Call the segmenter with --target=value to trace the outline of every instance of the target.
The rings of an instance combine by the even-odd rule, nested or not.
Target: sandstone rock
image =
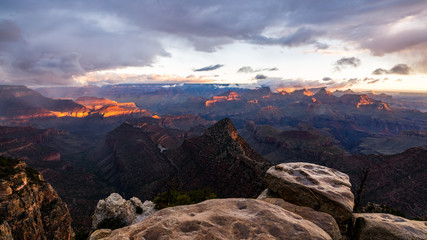
[[[381,240],[385,239],[390,240],[423,240],[427,239],[427,222],[423,221],[416,221],[405,219],[404,218],[388,214],[380,213],[364,213],[362,214],[354,214],[355,218],[354,235],[353,235],[355,240],[362,240],[366,239],[375,240]]]
[[[0,166],[1,186],[5,187],[7,195],[0,202],[0,219],[5,220],[0,227],[0,239],[11,239],[3,236],[8,236],[10,232],[13,239],[59,239],[64,240],[71,239],[74,234],[71,228],[71,218],[66,205],[60,198],[50,185],[41,178],[38,172],[30,168],[26,167],[25,163],[10,159],[0,159]]]
[[[10,226],[9,225],[7,222],[8,221],[3,221],[3,222],[0,226],[0,239],[3,240],[13,240],[13,238]]]
[[[2,181],[1,183],[0,181],[0,200],[4,200],[7,199],[8,196],[12,194],[12,190],[10,186],[10,183],[6,181]]]
[[[310,163],[298,162],[296,163],[288,163],[280,164],[270,168],[265,175],[265,182],[267,187],[274,192],[280,195],[285,201],[299,205],[309,207],[315,210],[328,213],[334,217],[340,228],[341,232],[347,232],[347,224],[351,222],[354,203],[354,197],[351,191],[351,185],[349,181],[349,177],[345,174],[333,169]]]
[[[159,211],[144,221],[130,226],[112,231],[111,235],[101,239],[228,239],[320,239],[331,239],[329,235],[313,223],[304,219],[298,215],[292,213],[277,206],[253,199],[213,199],[197,204],[167,208]]]
[[[341,235],[340,230],[334,218],[330,215],[326,213],[316,211],[308,207],[304,207],[289,203],[279,198],[265,198],[260,200],[276,205],[284,209],[299,215],[305,219],[315,224],[326,232],[335,240],[340,240],[342,236]]]
[[[112,230],[110,229],[99,229],[95,231],[90,235],[90,236],[89,240],[99,240],[109,236],[110,235],[111,235]]]
[[[133,197],[129,200],[125,200],[117,193],[113,193],[104,200],[99,201],[95,210],[92,221],[92,228],[95,229],[104,227],[106,226],[99,226],[102,225],[109,224],[108,221],[116,221],[117,227],[121,227],[125,226],[141,221],[146,218],[154,212],[154,205],[151,201],[147,201],[143,204],[139,198]]]

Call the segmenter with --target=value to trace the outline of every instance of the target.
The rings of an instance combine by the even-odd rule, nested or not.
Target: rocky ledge
[[[281,164],[270,168],[265,177],[266,189],[257,199],[233,198],[208,200],[198,204],[168,208],[161,210],[139,223],[115,230],[107,229],[99,229],[91,235],[90,240],[105,239],[216,239],[290,239],[377,240],[387,239],[400,240],[425,240],[427,236],[427,222],[413,221],[387,214],[353,214],[352,210],[354,203],[348,176],[336,170],[313,164],[301,163]]]

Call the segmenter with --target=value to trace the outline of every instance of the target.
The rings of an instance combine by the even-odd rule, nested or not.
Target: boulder
[[[308,207],[304,207],[289,203],[279,198],[264,198],[263,201],[273,204],[282,208],[289,211],[299,215],[305,219],[315,224],[326,232],[330,235],[332,239],[336,240],[340,240],[342,236],[341,235],[340,230],[334,218],[330,215],[326,213],[316,211]]]
[[[144,205],[139,198],[134,197],[129,200],[126,200],[117,193],[113,193],[105,199],[100,200],[97,205],[94,214],[92,218],[92,229],[105,228],[116,228],[126,226],[135,223],[139,220],[145,219],[148,215],[153,213],[154,209],[154,204],[149,202]]]
[[[304,219],[300,216],[274,205],[266,203],[260,200],[250,199],[231,199],[215,199],[192,205],[179,206],[163,209],[157,212],[142,222],[123,228],[112,231],[108,237],[97,239],[207,239],[305,239],[332,239],[327,233],[311,222]]]
[[[400,217],[388,214],[380,213],[362,213],[360,214],[354,214],[355,219],[355,223],[353,233],[353,239],[358,240],[368,239],[373,240],[381,240],[385,239],[390,240],[423,240],[427,239],[427,222],[423,221],[416,221],[410,220]]]
[[[354,197],[351,191],[351,186],[348,175],[340,172],[334,169],[314,164],[302,162],[285,163],[274,166],[269,169],[265,176],[265,183],[268,188],[279,195],[283,199],[288,202],[302,206],[309,207],[317,211],[326,212],[334,217],[340,228],[341,232],[345,233],[347,230],[347,225],[351,222],[354,203]]]

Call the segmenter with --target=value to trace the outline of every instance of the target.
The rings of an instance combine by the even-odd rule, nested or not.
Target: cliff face
[[[26,166],[26,164],[17,160],[0,157],[0,218],[3,227],[8,225],[9,231],[0,231],[0,239],[7,238],[10,232],[14,239],[71,239],[73,235],[71,227],[71,218],[66,205],[59,197],[50,184],[44,181],[40,173],[33,169]]]
[[[175,123],[163,120],[155,124],[151,118],[150,121],[130,122],[125,123],[107,135],[105,145],[99,155],[99,168],[104,177],[115,184],[127,194],[136,196],[142,199],[151,199],[158,193],[168,190],[171,186],[189,190],[207,187],[212,188],[219,197],[250,197],[254,196],[263,189],[263,174],[271,164],[254,152],[248,144],[238,134],[230,119],[225,119],[206,130],[202,136],[192,138],[188,136],[194,136],[193,130],[200,131],[188,124],[183,124],[180,120]],[[182,129],[190,129],[186,131],[178,130],[178,125]],[[199,122],[189,119],[195,123]]]
[[[265,171],[272,165],[266,160],[255,152],[243,138],[239,136],[231,120],[227,118],[220,121],[208,129],[202,136],[186,140],[179,149],[167,153],[169,160],[174,163],[177,168],[177,177],[184,189],[193,189],[203,187],[213,188],[219,197],[252,197],[259,193],[263,188],[263,179]]]

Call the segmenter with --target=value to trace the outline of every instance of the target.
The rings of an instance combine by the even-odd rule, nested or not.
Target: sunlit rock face
[[[368,107],[375,108],[379,110],[391,111],[391,109],[389,105],[388,104],[381,101],[375,100],[371,98],[367,95],[349,94],[343,94],[339,99],[339,103],[347,105],[351,107],[359,108],[364,108]]]
[[[138,108],[135,103],[131,102],[121,103],[104,98],[90,97],[81,97],[77,99],[76,98],[76,102],[86,107],[92,111],[88,114],[95,115],[100,115],[104,117],[109,117],[129,115],[142,116],[148,116],[150,115],[146,110]]]
[[[68,99],[53,99],[45,97],[38,93],[24,86],[0,86],[0,123],[8,125],[20,125],[30,123],[32,119],[59,118],[69,117],[74,118],[84,118],[92,116],[112,117],[129,116],[135,117],[152,116],[146,110],[140,109],[132,102],[119,103],[105,98],[87,97],[80,97],[75,101]]]
[[[50,184],[44,181],[40,173],[26,166],[26,164],[17,160],[11,159],[7,159],[0,157],[0,210],[1,208],[0,217],[2,221],[0,228],[0,237],[6,237],[11,235],[15,239],[72,239],[73,233],[71,226],[71,218],[66,205],[62,201],[53,189]]]
[[[241,99],[240,95],[236,92],[231,91],[227,96],[213,96],[212,99],[206,101],[205,104],[208,107],[214,105],[218,103],[229,101],[240,101]]]
[[[329,235],[316,225],[311,222],[304,219],[300,216],[277,206],[253,199],[235,199],[220,199],[208,200],[198,204],[167,208],[159,211],[144,221],[125,228],[118,229],[111,232],[107,231],[99,239],[201,239],[279,239],[300,240],[309,240],[314,239],[321,240],[332,239]]]

